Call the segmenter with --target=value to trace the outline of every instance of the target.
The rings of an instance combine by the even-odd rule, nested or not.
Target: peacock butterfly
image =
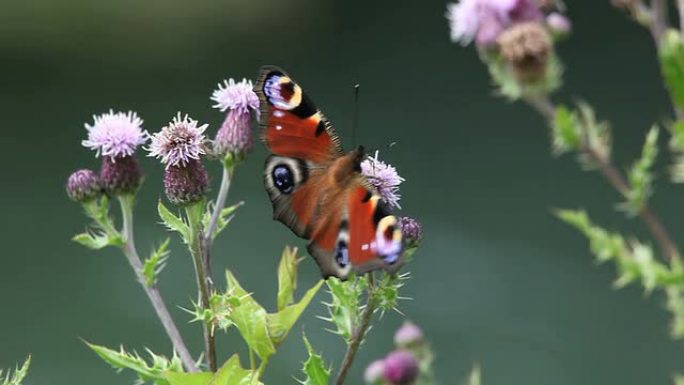
[[[382,269],[392,273],[398,270],[402,262],[402,235],[396,219],[373,187],[362,174],[360,165],[365,155],[362,146],[344,154],[337,135],[331,124],[297,83],[281,69],[271,66],[263,66],[254,90],[260,97],[261,113],[262,139],[272,154],[266,159],[264,174],[265,186],[273,206],[274,219],[283,223],[298,236],[310,241],[306,249],[317,263],[324,278],[332,276],[345,280],[352,271],[359,273]]]

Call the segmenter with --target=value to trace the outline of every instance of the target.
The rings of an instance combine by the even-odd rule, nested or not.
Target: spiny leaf
[[[297,281],[297,267],[298,261],[296,248],[285,247],[280,260],[278,268],[278,291],[277,302],[278,310],[281,310],[294,301],[293,297]]]
[[[336,327],[336,333],[348,341],[352,338],[353,329],[358,320],[360,312],[360,297],[367,286],[367,282],[365,277],[351,277],[346,281],[342,281],[336,278],[332,277],[325,281],[332,299],[331,303],[325,304],[328,308],[330,319]]]
[[[102,196],[100,199],[96,199],[85,202],[82,205],[87,216],[93,221],[92,228],[85,232],[74,236],[72,240],[86,247],[93,249],[101,249],[108,246],[123,247],[124,241],[121,235],[115,227],[112,219],[109,215],[109,203],[106,196]]]
[[[85,247],[95,250],[99,250],[108,246],[119,246],[119,238],[112,239],[106,234],[100,232],[92,231],[78,234],[71,239]]]
[[[102,346],[86,343],[98,356],[114,368],[118,370],[128,369],[134,371],[138,375],[140,382],[152,382],[157,385],[169,385],[165,375],[169,372],[175,372],[182,373],[183,369],[181,361],[175,354],[171,359],[161,356],[159,356],[148,350],[152,362],[150,365],[136,353],[128,353],[121,347],[119,352]]]
[[[561,106],[556,109],[552,126],[552,149],[554,154],[559,155],[569,151],[574,151],[580,148],[581,142],[581,129],[576,115],[573,111],[563,106]]]
[[[31,355],[25,361],[20,368],[16,366],[14,371],[8,370],[3,379],[3,372],[4,371],[0,370],[0,385],[21,385],[23,381],[27,375],[31,362]]]
[[[652,183],[654,178],[651,169],[656,159],[658,152],[657,144],[658,136],[658,128],[654,126],[648,133],[644,143],[641,157],[637,160],[629,171],[628,175],[629,189],[625,195],[626,201],[619,206],[631,216],[638,215],[652,193]]]
[[[145,278],[145,284],[148,286],[153,286],[156,282],[158,275],[165,266],[170,252],[167,250],[170,240],[168,237],[151,255],[149,258],[144,261],[142,273]]]
[[[328,385],[331,371],[326,365],[320,355],[316,353],[304,334],[303,339],[307,349],[308,355],[308,359],[304,362],[302,370],[306,376],[305,380],[300,382],[304,385]]]
[[[324,282],[321,279],[315,286],[308,290],[299,302],[293,305],[288,306],[274,314],[267,314],[267,320],[269,333],[274,345],[277,346],[281,344],[298,319],[314,297]]]
[[[212,235],[212,239],[216,238],[227,226],[231,222],[235,215],[236,210],[240,207],[244,205],[244,201],[241,201],[229,207],[224,207],[217,218],[216,227]],[[205,229],[208,228],[210,223],[213,212],[210,208],[204,214],[202,221]]]
[[[258,380],[258,376],[256,372],[251,370],[241,368],[239,356],[235,353],[217,372],[208,385],[251,385],[262,384]]]
[[[175,231],[179,233],[186,244],[190,244],[192,240],[192,236],[190,228],[181,218],[177,216],[167,209],[160,199],[158,206],[158,212],[163,224],[171,231]]]
[[[185,373],[167,372],[163,376],[170,385],[208,385],[214,376],[215,373],[209,372]]]

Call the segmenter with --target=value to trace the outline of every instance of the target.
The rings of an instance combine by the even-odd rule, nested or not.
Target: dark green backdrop
[[[548,135],[539,117],[523,106],[492,98],[489,80],[473,49],[463,49],[449,42],[444,1],[217,0],[200,2],[163,1],[3,0],[0,15],[0,169],[0,241],[0,367],[12,366],[31,352],[35,360],[28,384],[130,384],[132,373],[115,374],[82,344],[80,338],[106,345],[169,352],[170,346],[123,257],[112,249],[95,254],[68,240],[86,224],[77,205],[67,200],[63,188],[65,179],[75,167],[98,167],[92,153],[79,146],[85,135],[84,122],[109,108],[138,111],[153,132],[180,110],[216,128],[222,118],[207,99],[217,82],[226,77],[254,77],[260,64],[277,64],[288,70],[322,106],[350,147],[353,83],[362,83],[358,140],[396,165],[407,180],[402,189],[404,212],[424,221],[425,243],[410,268],[414,277],[403,293],[414,299],[401,304],[404,313],[424,327],[438,354],[437,371],[444,385],[458,383],[475,361],[483,365],[485,384],[668,384],[673,373],[684,368],[684,343],[670,342],[663,297],[646,298],[638,289],[611,291],[612,267],[595,267],[582,237],[550,216],[551,207],[586,207],[602,223],[644,236],[642,225],[610,210],[619,197],[596,175],[580,172],[570,157],[555,159],[549,154]],[[586,98],[614,123],[617,160],[625,166],[638,151],[642,137],[652,122],[670,113],[648,34],[609,6],[607,1],[568,1],[576,33],[559,47],[567,65],[565,99]],[[260,144],[238,173],[231,199],[248,201],[227,234],[216,243],[216,272],[230,266],[260,301],[274,304],[276,263],[282,246],[288,243],[300,244],[284,226],[270,220],[270,206],[260,184],[264,151]],[[314,317],[325,310],[318,303],[304,316],[266,372],[266,384],[293,383],[305,354],[300,337],[304,330],[329,363],[339,364],[342,353],[341,341],[323,330],[325,323]],[[138,206],[137,238],[143,252],[166,234],[156,225],[154,204],[161,194],[161,168],[155,160],[142,161],[147,177]],[[160,285],[170,303],[188,307],[194,286],[189,259],[177,243]],[[402,318],[389,313],[373,330],[352,372],[353,383],[360,383],[364,364],[391,348],[391,334]],[[663,161],[654,206],[682,244],[681,188],[666,184]],[[201,349],[197,325],[186,325],[187,315],[175,306],[173,312],[196,353]],[[314,263],[305,262],[300,287],[311,285],[318,277]],[[242,343],[234,332],[219,343],[223,356]]]

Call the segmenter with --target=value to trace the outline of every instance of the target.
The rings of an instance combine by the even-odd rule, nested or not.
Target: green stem
[[[186,207],[185,209],[191,232],[190,250],[193,261],[198,289],[199,305],[202,309],[208,309],[210,305],[209,299],[211,295],[206,272],[203,260],[202,246],[202,235],[201,220],[205,202],[201,201]],[[205,359],[211,371],[215,372],[217,369],[217,361],[215,343],[215,336],[210,324],[203,323],[203,330],[205,350]]]
[[[375,288],[374,287],[374,276],[372,272],[367,273],[368,280],[367,295],[367,302],[361,317],[360,324],[355,327],[352,337],[349,343],[338,374],[334,385],[343,385],[346,379],[349,370],[351,366],[369,327],[375,310],[376,303],[374,299]]]
[[[143,273],[143,264],[135,246],[133,227],[133,213],[134,195],[124,195],[118,197],[121,209],[123,220],[123,228],[121,232],[125,243],[122,249],[136,275],[137,279],[141,284],[174,347],[185,367],[190,372],[197,372],[198,370],[193,359],[186,346],[181,335],[174,322],[156,285],[147,285]]]

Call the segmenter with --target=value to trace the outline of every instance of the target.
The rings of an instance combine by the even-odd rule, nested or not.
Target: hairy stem
[[[209,287],[202,249],[202,238],[201,220],[204,204],[202,201],[193,205],[186,207],[186,212],[192,235],[192,240],[190,246],[190,250],[192,257],[198,289],[199,305],[202,309],[208,309],[210,305],[209,299],[211,295]],[[205,360],[211,371],[215,372],[217,369],[217,361],[215,343],[215,337],[212,326],[203,321],[203,330],[205,350]]]
[[[134,240],[133,223],[133,206],[134,198],[131,194],[127,196],[119,196],[119,201],[121,208],[123,220],[123,226],[122,233],[125,243],[122,249],[151,303],[167,334],[170,339],[184,366],[190,372],[198,372],[197,368],[191,354],[185,344],[181,335],[174,322],[156,285],[147,285],[142,272],[143,268],[142,261],[137,251]]]
[[[368,279],[367,302],[362,314],[360,324],[355,327],[351,340],[349,343],[340,368],[339,372],[335,381],[335,385],[343,385],[356,355],[368,329],[372,320],[372,316],[375,311],[374,290],[374,277],[372,271],[367,274]]]
[[[651,234],[655,239],[661,251],[667,258],[671,260],[680,258],[678,248],[659,218],[645,201],[639,213],[640,218],[645,223]],[[622,195],[626,195],[629,190],[629,185],[625,177],[617,167],[610,162],[610,160],[598,153],[595,148],[583,143],[579,151],[587,155],[597,166],[599,170],[607,181]],[[553,124],[555,107],[548,97],[542,97],[534,99],[525,100],[540,113],[547,120],[550,125]]]

